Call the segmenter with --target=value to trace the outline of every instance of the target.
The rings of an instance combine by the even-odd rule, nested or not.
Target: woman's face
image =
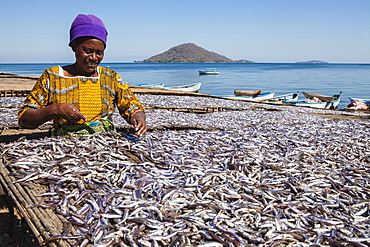
[[[93,39],[88,39],[77,46],[73,49],[75,53],[76,61],[76,65],[77,72],[81,75],[87,76],[91,76],[95,74],[98,66],[102,60],[104,56],[105,45],[101,40],[92,38]]]

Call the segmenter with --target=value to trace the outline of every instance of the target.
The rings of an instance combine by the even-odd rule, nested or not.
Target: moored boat
[[[341,91],[338,95],[328,96],[316,94],[306,94],[302,92],[307,99],[302,101],[298,100],[294,101],[281,101],[284,103],[297,106],[301,106],[313,108],[326,109],[337,109],[341,99],[341,95],[342,93]],[[327,99],[330,101],[324,101],[321,99]]]
[[[336,99],[336,95],[332,96],[328,96],[314,93],[306,92],[307,91],[302,91],[302,94],[308,99],[310,99],[317,98],[323,102],[328,102],[332,101]]]
[[[351,102],[355,101],[359,101],[365,103],[366,104],[370,104],[370,99],[361,98],[357,98],[349,96],[350,97],[348,97]]]
[[[200,89],[201,85],[201,83],[195,83],[191,84],[178,86],[170,86],[166,87],[168,86],[163,87],[163,89],[172,90],[182,91],[187,92],[196,92]]]
[[[147,87],[160,88],[164,88],[165,84],[164,83],[156,84],[148,84],[142,83],[144,84],[134,84],[134,86],[143,86]]]
[[[358,98],[356,98],[349,96],[350,104],[348,104],[346,108],[348,109],[361,110],[369,110],[370,108],[370,99]]]
[[[262,90],[253,90],[255,91],[251,90],[252,91],[248,90],[241,90],[235,89],[234,92],[235,95],[240,96],[259,96],[257,95],[261,94]]]
[[[240,96],[236,95],[222,96],[217,96],[219,97],[231,99],[241,100],[250,101],[264,101],[273,98],[275,96],[275,92],[267,92],[263,93],[258,94],[260,95],[254,96]]]
[[[195,83],[186,85],[172,86],[165,86],[165,84],[164,83],[158,84],[147,84],[143,83],[145,84],[134,84],[134,86],[140,86],[156,88],[161,89],[174,90],[188,92],[196,92],[200,89],[201,85],[201,83]]]
[[[205,70],[201,70],[197,71],[199,72],[199,75],[218,75],[221,73],[217,71],[216,72],[216,68],[208,68]]]
[[[280,95],[267,100],[265,101],[270,102],[276,102],[289,101],[293,101],[298,100],[299,95],[299,91],[295,92],[297,93],[291,93],[283,95]]]

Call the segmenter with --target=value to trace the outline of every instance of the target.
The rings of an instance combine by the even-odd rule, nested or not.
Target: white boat
[[[147,87],[160,88],[164,88],[165,84],[164,83],[158,84],[147,84],[143,83],[145,84],[133,84],[136,86],[143,86]]]
[[[200,89],[201,85],[201,83],[194,83],[192,84],[177,86],[162,87],[164,88],[162,89],[173,90],[188,92],[196,92]]]
[[[329,96],[321,95],[317,95],[322,97],[318,98],[319,97],[312,97],[310,94],[310,98],[307,98],[307,100],[301,101],[281,101],[284,103],[292,105],[299,106],[314,108],[323,109],[336,109],[340,103],[342,91],[341,93],[340,91],[339,95]],[[330,101],[323,101],[319,98],[324,99],[334,99]],[[307,97],[305,93],[304,95]]]
[[[165,86],[165,84],[164,83],[158,84],[147,84],[143,83],[145,84],[134,84],[134,86],[140,86],[156,88],[161,89],[173,90],[189,92],[196,92],[200,89],[201,85],[201,83],[195,83],[186,85],[174,86]]]
[[[294,101],[298,100],[299,95],[299,91],[295,92],[297,93],[291,93],[287,94],[274,97],[265,101],[269,102],[275,102],[290,101]]]
[[[275,92],[267,92],[263,93],[258,94],[260,95],[254,96],[239,96],[235,95],[225,96],[217,96],[219,97],[231,99],[241,100],[252,101],[265,101],[274,97],[275,96]]]
[[[366,104],[370,104],[370,99],[359,98],[355,98],[350,96],[348,97],[351,102],[356,101],[360,101]]]
[[[205,70],[201,70],[197,71],[199,72],[199,75],[218,75],[221,73],[217,71],[216,72],[216,68],[208,68]]]

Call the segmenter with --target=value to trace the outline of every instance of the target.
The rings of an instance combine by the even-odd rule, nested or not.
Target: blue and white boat
[[[264,92],[266,93],[261,93],[256,96],[239,96],[235,95],[221,96],[217,96],[220,97],[230,99],[238,100],[253,101],[265,101],[274,97],[275,96],[275,92]]]
[[[143,83],[145,84],[134,84],[134,86],[142,86],[147,87],[160,88],[164,88],[165,84],[164,83],[158,84],[147,84]]]
[[[196,83],[184,85],[176,86],[165,86],[164,82],[160,84],[136,84],[133,86],[140,86],[156,88],[160,89],[173,90],[187,92],[196,92],[200,89],[201,85],[201,83]]]
[[[349,96],[348,99],[349,97],[350,102],[356,101],[360,101],[368,105],[370,104],[370,99],[358,98],[353,97]]]
[[[275,102],[290,101],[294,101],[298,100],[299,95],[299,91],[295,92],[297,93],[292,93],[276,96],[270,99],[266,100],[268,102]]]
[[[306,97],[310,97],[305,100],[287,101],[283,101],[281,102],[287,104],[291,105],[307,107],[313,108],[324,109],[337,109],[341,99],[341,96],[342,92],[341,92],[337,95],[331,96],[319,95],[312,97],[312,94],[307,94],[303,93]],[[328,101],[323,101],[323,99],[331,99]]]

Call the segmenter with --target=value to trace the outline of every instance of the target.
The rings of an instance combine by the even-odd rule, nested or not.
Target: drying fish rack
[[[31,91],[29,90],[1,90],[0,93],[0,97],[24,97],[28,95]]]
[[[56,214],[50,209],[46,209],[34,206],[33,205],[42,203],[42,199],[36,195],[46,192],[46,188],[38,184],[32,184],[32,188],[26,188],[18,183],[13,183],[16,179],[12,176],[11,176],[9,171],[5,166],[2,160],[0,160],[0,183],[6,196],[11,198],[15,205],[22,215],[41,246],[42,242],[52,236],[60,235],[67,224],[67,221],[63,217]],[[57,240],[59,241],[49,242],[46,246],[57,247],[68,247],[72,245],[68,240]],[[13,226],[14,218],[14,212],[12,203],[8,203],[9,213],[12,214],[10,218],[9,229],[11,235],[11,227]]]
[[[212,113],[216,112],[235,111],[250,111],[248,110],[257,111],[281,111],[279,110],[280,109],[257,106],[252,106],[247,108],[239,107],[225,107],[211,106],[191,107],[186,108],[170,107],[169,107],[148,106],[145,108],[148,110],[165,110],[178,112],[182,112],[200,114]]]

